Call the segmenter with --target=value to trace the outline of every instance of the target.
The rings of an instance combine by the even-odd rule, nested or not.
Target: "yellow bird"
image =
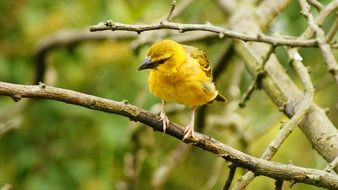
[[[206,56],[204,52],[195,47],[180,44],[171,40],[164,40],[153,44],[148,50],[146,58],[137,70],[150,69],[150,74],[148,80],[149,89],[153,94],[162,100],[162,106],[160,114],[161,119],[163,122],[163,131],[165,131],[169,121],[165,111],[165,103],[169,101],[185,105],[193,109],[191,119],[184,132],[184,140],[190,137],[194,137],[194,124],[195,112],[197,107],[206,104],[215,100],[223,102],[227,101],[222,95],[218,93],[213,82],[212,72]]]

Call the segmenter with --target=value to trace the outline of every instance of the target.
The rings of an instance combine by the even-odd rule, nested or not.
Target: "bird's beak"
[[[157,66],[157,64],[154,64],[152,61],[150,56],[147,56],[143,62],[139,67],[138,70],[141,71],[139,70],[149,69],[153,68]]]

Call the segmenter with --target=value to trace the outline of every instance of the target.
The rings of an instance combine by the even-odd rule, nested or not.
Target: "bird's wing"
[[[197,48],[192,46],[183,45],[184,49],[189,53],[192,58],[197,60],[197,61],[201,67],[201,68],[206,75],[206,76],[211,78],[212,80],[212,72],[211,68],[209,64],[209,62],[205,53]]]

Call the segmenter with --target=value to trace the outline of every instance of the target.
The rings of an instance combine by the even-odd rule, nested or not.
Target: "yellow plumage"
[[[163,104],[160,117],[163,121],[163,130],[165,131],[166,126],[169,121],[165,113],[164,106],[165,102],[170,101],[186,105],[193,109],[192,119],[186,129],[184,139],[194,135],[193,134],[194,116],[196,107],[203,105],[216,99],[216,100],[225,102],[226,100],[223,96],[218,93],[213,82],[211,70],[206,55],[201,51],[195,47],[183,45],[171,40],[163,40],[152,45],[148,51],[147,56],[143,64],[139,68],[139,70],[146,69],[150,69],[150,74],[148,80],[149,89],[154,95],[162,99]]]

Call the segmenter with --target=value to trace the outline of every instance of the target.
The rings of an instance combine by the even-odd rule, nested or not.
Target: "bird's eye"
[[[165,58],[160,60],[159,60],[155,63],[159,64],[157,65],[165,63],[169,58]]]
[[[156,63],[160,64],[163,64],[166,60],[164,58],[163,60],[160,60]]]

